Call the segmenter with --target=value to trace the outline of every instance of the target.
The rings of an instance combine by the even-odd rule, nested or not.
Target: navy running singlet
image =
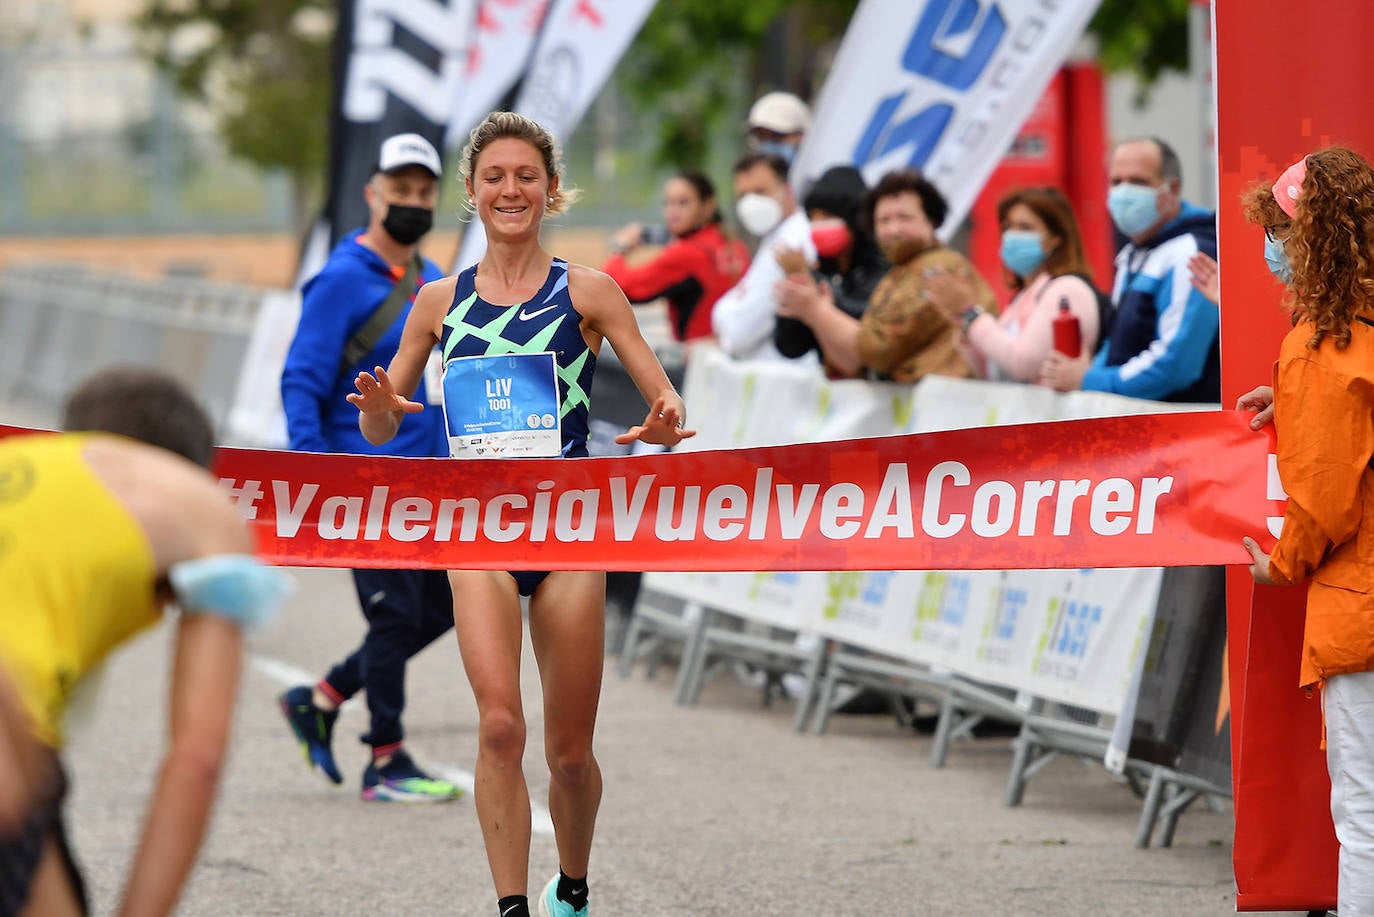
[[[581,317],[570,298],[567,261],[555,258],[542,288],[524,304],[501,306],[486,302],[475,292],[476,265],[458,274],[454,297],[444,321],[440,348],[446,371],[445,396],[460,389],[450,389],[447,367],[458,358],[487,357],[530,357],[533,369],[510,374],[517,376],[513,392],[511,379],[494,370],[487,370],[475,395],[463,398],[482,402],[479,413],[485,419],[489,400],[493,417],[504,407],[515,415],[516,438],[528,410],[529,436],[537,435],[540,427],[560,427],[562,457],[587,457],[589,399],[596,358],[587,345],[580,328]],[[536,403],[543,393],[529,388],[539,388],[538,368],[549,361],[543,354],[551,354],[557,391],[556,422],[551,391],[548,412],[521,406]],[[449,412],[451,441],[463,435],[453,429],[453,412]],[[470,404],[464,406],[469,414],[474,413]]]

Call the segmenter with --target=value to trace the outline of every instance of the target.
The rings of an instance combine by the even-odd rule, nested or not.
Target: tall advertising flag
[[[539,122],[561,140],[568,139],[653,8],[657,0],[552,0],[528,69],[513,109]],[[473,220],[464,236],[453,270],[458,271],[475,264],[485,252],[485,236],[479,223]]]
[[[947,237],[958,227],[1017,132],[1079,38],[1100,0],[874,0],[862,0],[844,37],[831,72],[817,100],[815,116],[792,169],[793,181],[810,182],[832,165],[851,164],[860,169],[870,185],[892,169],[919,168],[946,195],[951,209],[940,235]]]
[[[467,70],[460,96],[449,123],[448,141],[451,148],[459,148],[466,142],[469,132],[491,111],[497,109],[510,93],[530,62],[538,35],[549,11],[550,0],[478,0],[475,39],[468,57]]]
[[[476,16],[476,0],[339,0],[334,55],[334,106],[331,125],[329,188],[324,211],[306,246],[297,280],[306,280],[322,266],[330,248],[348,232],[368,221],[362,190],[371,175],[381,141],[395,133],[416,132],[440,147],[456,105],[467,65]]]

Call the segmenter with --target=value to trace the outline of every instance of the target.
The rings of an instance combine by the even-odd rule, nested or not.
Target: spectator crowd
[[[986,277],[947,240],[954,232],[945,193],[917,169],[895,169],[869,184],[859,169],[841,164],[813,177],[792,174],[791,163],[810,126],[810,109],[796,96],[775,91],[760,98],[749,111],[744,151],[733,167],[734,218],[743,238],[734,235],[709,177],[686,170],[664,184],[662,230],[633,223],[615,233],[605,269],[637,304],[664,298],[675,339],[689,344],[711,341],[736,360],[801,361],[833,378],[915,383],[930,374],[1041,385],[1060,391],[1098,391],[1157,401],[1215,403],[1221,400],[1215,214],[1185,199],[1179,157],[1166,141],[1153,137],[1125,139],[1110,151],[1106,205],[1116,232],[1117,253],[1109,285],[1094,275],[1072,203],[1060,188],[1015,187],[996,204],[1001,233],[999,278]],[[1013,292],[1009,302],[998,302],[991,278]],[[1057,337],[1056,327],[1067,323],[1077,332]]]

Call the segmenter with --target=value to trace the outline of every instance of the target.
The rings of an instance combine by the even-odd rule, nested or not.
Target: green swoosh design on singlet
[[[443,352],[443,360],[446,364],[458,342],[469,336],[485,342],[487,356],[542,353],[549,350],[549,344],[567,316],[566,312],[547,325],[527,343],[517,344],[505,338],[501,333],[525,304],[508,308],[501,316],[484,326],[468,323],[465,318],[478,297],[475,291],[448,313],[442,324],[452,330]],[[560,415],[564,417],[578,407],[590,408],[589,392],[585,391],[579,382],[581,371],[592,351],[585,348],[575,361],[565,368],[555,360],[555,367],[559,379],[567,388],[567,395],[560,408]]]

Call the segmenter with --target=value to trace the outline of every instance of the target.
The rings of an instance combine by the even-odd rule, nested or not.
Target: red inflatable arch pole
[[[1367,37],[1374,28],[1374,7],[1365,0],[1331,0],[1317,5],[1297,0],[1215,0],[1214,17],[1217,130],[1223,403],[1229,408],[1242,393],[1271,380],[1272,365],[1289,324],[1280,307],[1281,289],[1264,267],[1261,229],[1243,221],[1237,198],[1250,183],[1273,179],[1301,155],[1334,142],[1374,157],[1374,119],[1368,118],[1367,91],[1374,82],[1374,55],[1368,54]],[[1320,743],[1320,698],[1306,696],[1297,686],[1305,594],[1301,588],[1255,587],[1243,566],[1229,569],[1227,590],[1235,826],[1234,861],[1239,911],[1324,909],[1335,905],[1337,848],[1329,811],[1329,784]]]

